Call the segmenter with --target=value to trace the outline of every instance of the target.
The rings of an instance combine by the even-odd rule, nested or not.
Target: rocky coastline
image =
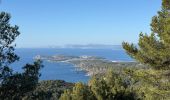
[[[143,65],[136,62],[121,62],[111,61],[104,58],[92,56],[85,56],[87,55],[79,56],[68,56],[62,55],[48,56],[44,56],[38,55],[33,59],[38,59],[55,62],[60,62],[69,63],[73,64],[76,68],[75,67],[76,71],[85,71],[87,76],[93,76],[93,75],[105,73],[108,69],[113,69],[111,68],[118,69],[128,67],[143,67]]]

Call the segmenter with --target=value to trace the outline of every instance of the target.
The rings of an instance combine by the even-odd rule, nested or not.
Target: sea
[[[125,62],[129,61],[133,61],[134,60],[130,58],[123,49],[116,50],[114,49],[93,49],[67,48],[27,48],[19,48],[15,50],[16,54],[20,57],[20,60],[12,64],[11,66],[14,72],[21,72],[23,71],[22,68],[25,64],[34,62],[34,57],[38,55],[48,56],[59,55],[78,56],[85,56],[83,55],[89,56],[93,56],[105,58],[109,60],[118,62],[122,61]],[[80,82],[87,83],[90,78],[90,77],[86,75],[86,72],[82,71],[77,71],[74,66],[74,65],[68,63],[60,62],[53,62],[43,61],[43,63],[44,67],[40,70],[41,75],[40,77],[40,81],[43,80],[64,80],[67,82]]]

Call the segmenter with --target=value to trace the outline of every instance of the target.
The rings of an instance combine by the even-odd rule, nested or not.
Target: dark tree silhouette
[[[40,75],[39,71],[42,66],[42,62],[39,60],[36,61],[32,64],[26,64],[23,68],[24,72],[22,73],[14,73],[10,67],[9,66],[16,61],[19,60],[19,57],[15,54],[14,49],[15,51],[14,47],[17,45],[13,44],[13,43],[18,35],[19,37],[20,32],[18,31],[19,27],[15,25],[16,26],[12,26],[9,24],[10,18],[11,18],[9,14],[5,12],[1,12],[0,15],[0,99],[3,100],[18,100],[22,99],[23,96],[30,92],[34,90],[38,82],[39,77]]]

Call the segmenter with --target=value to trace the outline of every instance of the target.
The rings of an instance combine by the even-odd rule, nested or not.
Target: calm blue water
[[[22,71],[21,67],[25,65],[27,63],[32,63],[33,61],[33,57],[35,57],[37,55],[59,55],[57,54],[68,55],[78,56],[85,55],[94,56],[103,57],[110,60],[117,61],[132,61],[132,59],[122,50],[101,49],[100,49],[16,49],[16,53],[20,56],[20,61],[17,62],[12,65],[12,68],[16,71],[22,72]],[[44,68],[40,70],[42,75],[40,78],[42,80],[52,80],[59,79],[64,80],[68,82],[79,82],[79,81],[83,82],[87,82],[89,79],[88,75],[87,77],[85,73],[86,72],[77,72],[72,64],[64,63],[58,63],[43,61]]]

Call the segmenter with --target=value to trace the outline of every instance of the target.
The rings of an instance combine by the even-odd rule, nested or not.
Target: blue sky
[[[17,47],[42,47],[59,45],[72,44],[105,44],[118,45],[122,43],[122,41],[127,41],[137,43],[138,39],[139,32],[145,32],[150,33],[150,23],[151,19],[161,7],[161,0],[2,0],[2,2],[0,5],[0,11],[5,11],[10,13],[12,17],[11,22],[12,25],[18,25],[20,28],[21,35],[16,39]]]

